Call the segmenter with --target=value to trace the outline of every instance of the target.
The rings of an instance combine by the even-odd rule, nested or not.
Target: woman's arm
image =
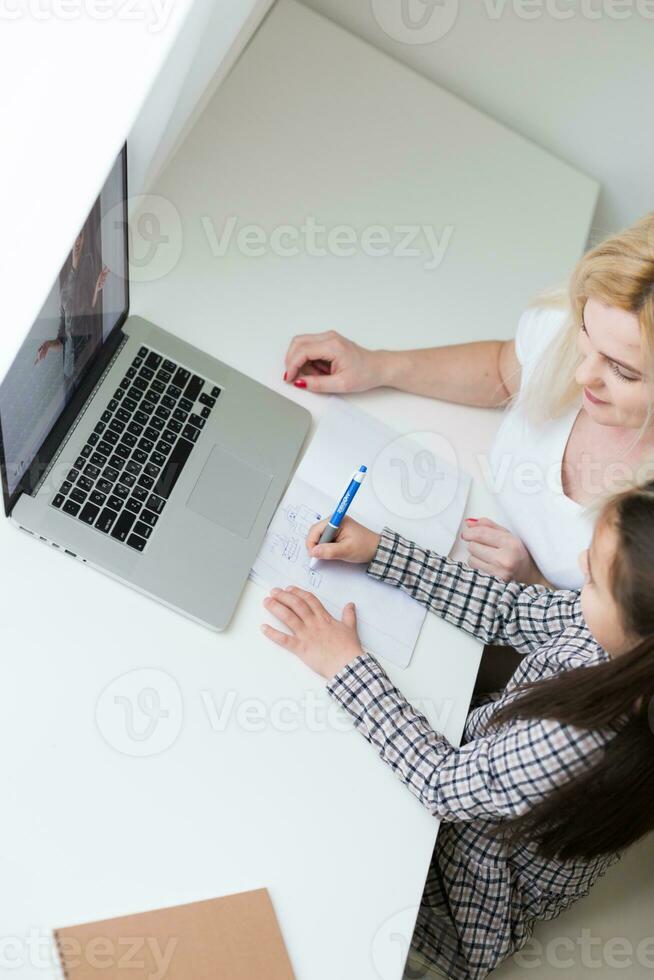
[[[482,407],[501,407],[519,389],[522,368],[517,358],[513,341],[486,341],[417,350],[396,351],[367,349],[333,331],[319,334],[299,335],[292,340],[285,358],[285,380],[315,392],[340,393],[368,390],[380,386],[387,386],[448,401]]]
[[[521,366],[517,358],[513,340],[505,341],[483,341],[435,348],[401,351],[379,351],[381,384],[405,391],[455,403],[483,407],[502,407],[519,390],[521,375]]]
[[[536,804],[557,785],[568,781],[576,768],[587,764],[589,756],[603,744],[597,734],[545,719],[516,720],[457,749],[442,735],[433,730],[424,716],[415,710],[394,685],[374,658],[366,653],[339,670],[326,688],[353,718],[355,726],[376,749],[380,756],[428,810],[443,820],[468,821],[480,818],[495,819],[517,816]]]
[[[372,577],[399,587],[440,617],[469,633],[485,643],[498,643],[512,646],[522,654],[531,652],[571,625],[583,626],[578,591],[547,591],[541,586],[506,582],[424,549],[389,529],[384,528],[374,557],[366,570]]]

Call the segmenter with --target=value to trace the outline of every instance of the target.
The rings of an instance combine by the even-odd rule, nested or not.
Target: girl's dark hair
[[[597,761],[585,771],[552,792],[529,812],[501,824],[497,830],[505,839],[537,841],[539,851],[544,857],[560,859],[591,858],[621,850],[654,829],[654,482],[616,495],[603,507],[597,526],[613,526],[617,536],[616,554],[609,572],[611,592],[621,613],[623,630],[641,640],[628,652],[601,664],[570,670],[547,680],[525,685],[523,693],[496,711],[490,723],[494,727],[512,719],[547,718],[584,729],[616,731]]]

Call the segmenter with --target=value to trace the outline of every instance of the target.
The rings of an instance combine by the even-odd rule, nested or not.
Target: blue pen
[[[318,544],[331,543],[337,536],[341,522],[364,479],[367,472],[367,466],[363,465],[353,475],[347,488],[333,513],[320,538]],[[312,557],[309,562],[309,568],[312,569],[319,558]]]

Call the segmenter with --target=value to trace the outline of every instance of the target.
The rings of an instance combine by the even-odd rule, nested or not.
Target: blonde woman
[[[285,357],[285,381],[310,391],[344,393],[384,386],[462,404],[497,408],[509,406],[490,455],[490,480],[498,501],[502,525],[484,517],[469,521],[463,535],[469,546],[469,565],[504,580],[549,584],[559,588],[581,588],[583,579],[577,563],[579,552],[588,547],[593,529],[585,508],[624,484],[650,477],[649,458],[654,455],[654,358],[654,212],[593,248],[576,264],[568,289],[541,300],[521,316],[514,341],[491,341],[407,351],[367,350],[334,332],[294,337]]]

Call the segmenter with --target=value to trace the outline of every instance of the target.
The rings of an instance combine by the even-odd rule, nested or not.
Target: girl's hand
[[[369,564],[373,559],[380,541],[380,535],[370,530],[346,515],[342,520],[337,540],[331,543],[318,546],[318,541],[329,519],[324,519],[311,527],[306,540],[307,550],[310,556],[326,560],[336,559],[349,562]]]
[[[315,392],[351,392],[368,390],[383,383],[383,366],[385,352],[366,349],[333,331],[321,333],[300,335],[293,338],[286,355],[284,380]]]
[[[547,584],[522,541],[506,529],[487,518],[466,520],[464,530],[461,535],[462,539],[469,543],[469,566],[506,581],[516,581],[526,584]]]
[[[276,643],[294,653],[310,668],[325,678],[331,678],[347,664],[363,653],[357,634],[354,603],[350,603],[345,607],[341,621],[332,617],[314,595],[297,587],[291,586],[285,589],[274,588],[264,602],[265,608],[291,630],[290,635],[280,631],[267,624],[261,624],[262,632]]]

